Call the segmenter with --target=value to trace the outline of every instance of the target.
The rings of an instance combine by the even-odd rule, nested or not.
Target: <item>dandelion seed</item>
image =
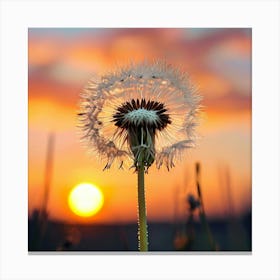
[[[195,130],[199,108],[200,97],[196,93],[187,76],[163,62],[157,62],[152,64],[146,63],[134,64],[103,76],[99,81],[90,80],[81,94],[82,100],[79,115],[80,125],[83,132],[83,137],[87,139],[92,150],[106,161],[105,169],[109,169],[114,162],[118,162],[120,168],[124,166],[139,168],[139,164],[144,164],[146,171],[155,162],[158,169],[164,164],[168,170],[174,166],[177,159],[181,157],[183,151],[193,147],[195,143]]]

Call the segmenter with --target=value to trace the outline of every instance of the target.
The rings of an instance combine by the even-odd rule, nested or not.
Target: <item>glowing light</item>
[[[68,197],[68,203],[71,210],[77,215],[83,217],[89,217],[94,215],[98,212],[99,212],[102,207],[104,203],[104,198],[102,193],[99,188],[92,184],[88,183],[81,183],[74,187],[71,191]]]

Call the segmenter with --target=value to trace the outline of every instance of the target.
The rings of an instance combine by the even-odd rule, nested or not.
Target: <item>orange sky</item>
[[[199,131],[201,138],[196,149],[190,150],[184,160],[168,173],[166,169],[156,170],[153,166],[146,177],[146,191],[148,220],[165,220],[172,221],[174,214],[174,203],[177,203],[181,214],[183,214],[185,195],[189,192],[195,193],[194,174],[194,165],[197,160],[202,164],[202,188],[207,214],[213,216],[223,216],[227,210],[227,185],[225,181],[225,169],[229,167],[230,177],[230,190],[236,214],[246,210],[251,207],[251,29],[29,29],[29,104],[29,213],[36,207],[40,207],[43,195],[44,175],[48,133],[55,132],[54,164],[48,208],[51,217],[72,222],[118,222],[135,221],[137,217],[137,203],[136,175],[132,171],[111,169],[107,171],[102,171],[104,165],[89,157],[79,141],[76,119],[80,92],[89,78],[115,67],[117,63],[121,65],[127,62],[163,58],[172,64],[179,65],[190,74],[193,81],[198,87],[203,99],[204,112]],[[104,194],[105,200],[104,206],[100,212],[91,218],[81,218],[72,213],[67,204],[67,196],[72,187],[81,182],[91,182],[100,187]]]

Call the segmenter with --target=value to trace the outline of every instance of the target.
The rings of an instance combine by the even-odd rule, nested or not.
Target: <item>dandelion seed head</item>
[[[157,102],[143,99],[139,100],[139,99],[136,100],[132,99],[131,101],[123,104],[116,109],[116,113],[113,116],[114,121],[116,126],[127,129],[132,126],[151,128],[161,130],[166,127],[168,123],[171,123],[169,115],[165,113],[168,110],[164,108],[164,104]]]
[[[147,125],[149,125],[156,124],[159,120],[158,115],[157,117],[156,111],[144,109],[140,108],[129,112],[126,114],[124,116],[125,121],[130,122],[131,122],[136,125],[139,125],[139,123],[147,123]]]
[[[176,161],[181,155],[184,150],[194,147],[196,138],[195,129],[198,124],[198,118],[200,98],[191,84],[186,74],[163,62],[145,63],[133,64],[102,76],[99,80],[90,80],[81,93],[81,101],[79,119],[83,139],[87,140],[94,153],[100,155],[106,162],[105,168],[110,168],[113,162],[119,162],[119,166],[137,167],[140,160],[144,160],[144,164],[147,168],[155,161],[158,168],[164,165],[169,169],[174,167]]]

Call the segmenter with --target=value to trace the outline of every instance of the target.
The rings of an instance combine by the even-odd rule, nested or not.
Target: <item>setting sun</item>
[[[90,183],[81,183],[74,187],[69,194],[68,199],[68,203],[71,210],[77,215],[83,217],[88,217],[92,216],[98,212],[102,207],[104,202],[104,198],[102,193],[99,188],[94,185]]]

